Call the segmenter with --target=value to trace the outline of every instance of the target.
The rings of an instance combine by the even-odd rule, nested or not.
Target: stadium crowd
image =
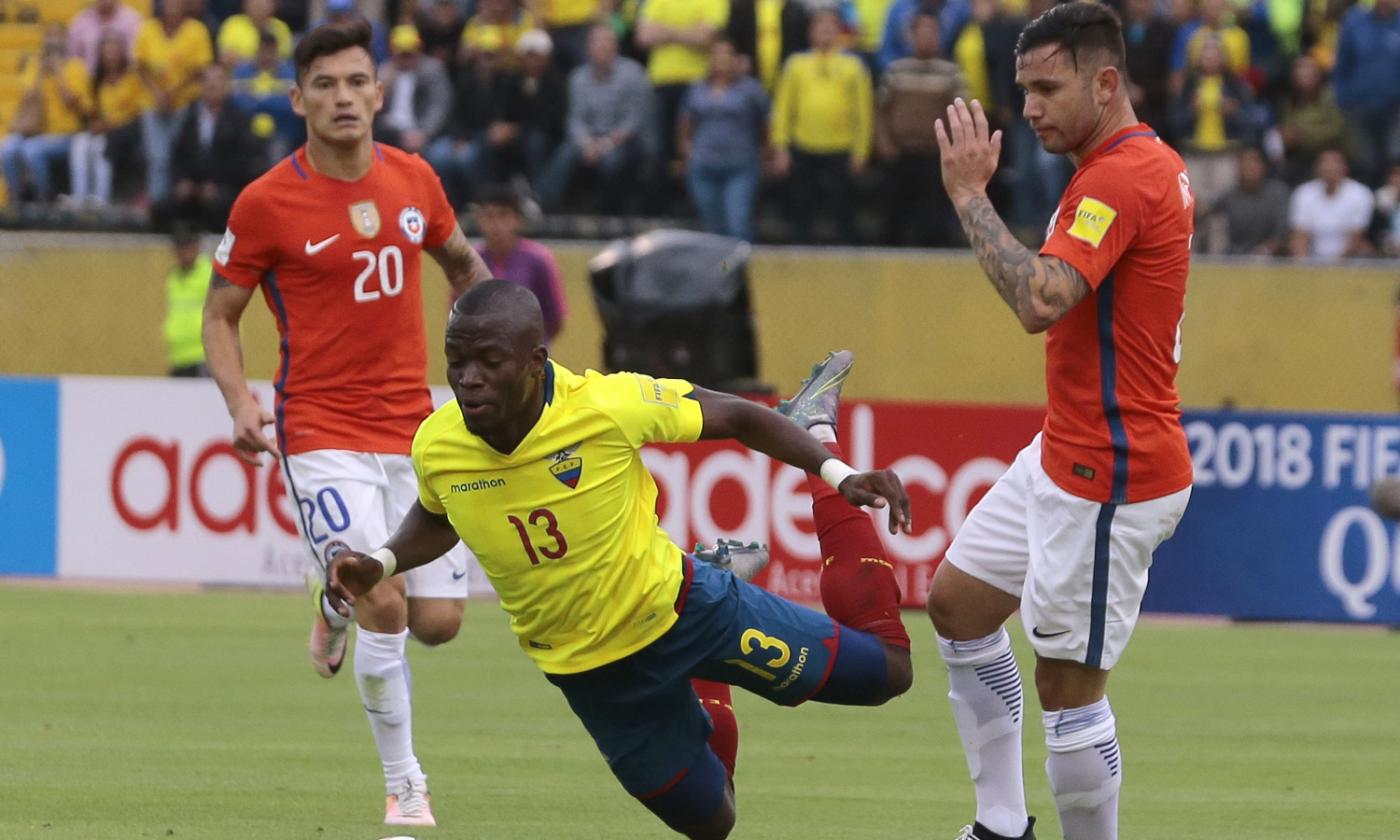
[[[1018,29],[1055,0],[125,0],[67,0],[74,13],[54,19],[62,0],[0,0],[0,119],[6,127],[0,146],[9,203],[52,202],[81,213],[120,202],[138,208],[158,227],[189,219],[218,231],[238,190],[304,139],[285,91],[295,81],[290,53],[297,36],[319,23],[363,15],[372,22],[385,99],[375,136],[428,159],[459,209],[498,184],[511,183],[549,212],[691,218],[707,230],[755,239],[755,210],[772,209],[758,238],[919,245],[958,244],[962,238],[939,180],[934,120],[956,95],[977,97],[1007,136],[993,197],[1020,235],[1037,240],[1070,174],[1069,162],[1045,153],[1019,113],[1013,53]],[[1130,93],[1138,115],[1184,155],[1198,200],[1197,248],[1207,252],[1338,259],[1400,252],[1400,0],[1112,0],[1126,25]]]

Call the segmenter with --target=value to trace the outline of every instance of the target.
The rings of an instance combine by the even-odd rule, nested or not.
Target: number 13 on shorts
[[[747,657],[757,653],[765,654],[760,657],[761,665],[744,658],[733,658],[725,660],[727,664],[736,665],[768,681],[777,680],[777,675],[772,669],[781,668],[791,660],[791,651],[789,645],[782,640],[766,634],[755,628],[748,628],[740,636],[739,651]]]

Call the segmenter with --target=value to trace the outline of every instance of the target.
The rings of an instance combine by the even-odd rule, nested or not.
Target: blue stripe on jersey
[[[285,437],[284,426],[285,404],[284,389],[290,373],[290,346],[289,341],[290,325],[280,290],[277,284],[275,272],[269,271],[264,276],[264,283],[272,299],[281,328],[281,337],[279,343],[281,361],[278,376],[274,384],[277,396],[275,410],[277,435],[279,447],[285,452]]]
[[[381,145],[378,143],[372,143],[375,153],[378,160],[384,160],[384,156]]]
[[[1103,150],[1106,152],[1111,150],[1127,140],[1136,137],[1149,137],[1154,138],[1158,136],[1155,131],[1150,130],[1129,133],[1115,140]]]
[[[1101,506],[1096,526],[1092,583],[1090,625],[1085,664],[1095,668],[1100,667],[1105,631],[1112,524],[1117,505],[1125,502],[1128,477],[1128,441],[1116,392],[1116,349],[1114,341],[1114,276],[1111,272],[1097,291],[1097,318],[1100,360],[1101,395],[1102,407],[1109,430],[1113,454],[1111,493],[1109,503]]]
[[[555,378],[554,365],[547,361],[545,368],[545,373],[544,392],[545,396],[544,401],[546,406],[552,404],[554,394]]]
[[[295,150],[289,157],[292,166],[298,175],[305,181],[309,181],[309,176],[305,170],[302,167],[297,159]]]

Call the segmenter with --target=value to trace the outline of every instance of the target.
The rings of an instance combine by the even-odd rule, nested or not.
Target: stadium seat
[[[0,100],[15,102],[21,98],[25,90],[24,81],[19,74],[0,74]]]
[[[37,55],[33,51],[21,49],[0,49],[0,76],[19,74],[21,68],[27,59]]]
[[[36,24],[14,23],[0,23],[0,49],[17,49],[37,52],[41,48],[42,42],[42,26]]]
[[[43,23],[67,23],[83,9],[90,4],[88,0],[44,0],[39,5],[39,20]]]

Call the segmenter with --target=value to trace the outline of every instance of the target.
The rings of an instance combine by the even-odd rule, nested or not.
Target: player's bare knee
[[[1040,704],[1045,711],[1056,711],[1069,708],[1079,708],[1093,704],[1104,697],[1109,672],[1084,665],[1076,661],[1038,658],[1035,670],[1035,683]]]
[[[724,803],[704,825],[691,827],[682,832],[691,840],[726,840],[732,831],[736,823],[737,816],[733,797],[731,793],[726,795]]]
[[[410,622],[409,628],[414,638],[424,645],[432,647],[444,644],[455,638],[460,630],[462,617],[458,616],[436,616],[429,620],[422,620],[415,622]]]
[[[913,674],[912,659],[908,650],[892,645],[885,645],[887,678],[886,683],[886,694],[874,705],[881,705],[908,692],[913,682]]]

